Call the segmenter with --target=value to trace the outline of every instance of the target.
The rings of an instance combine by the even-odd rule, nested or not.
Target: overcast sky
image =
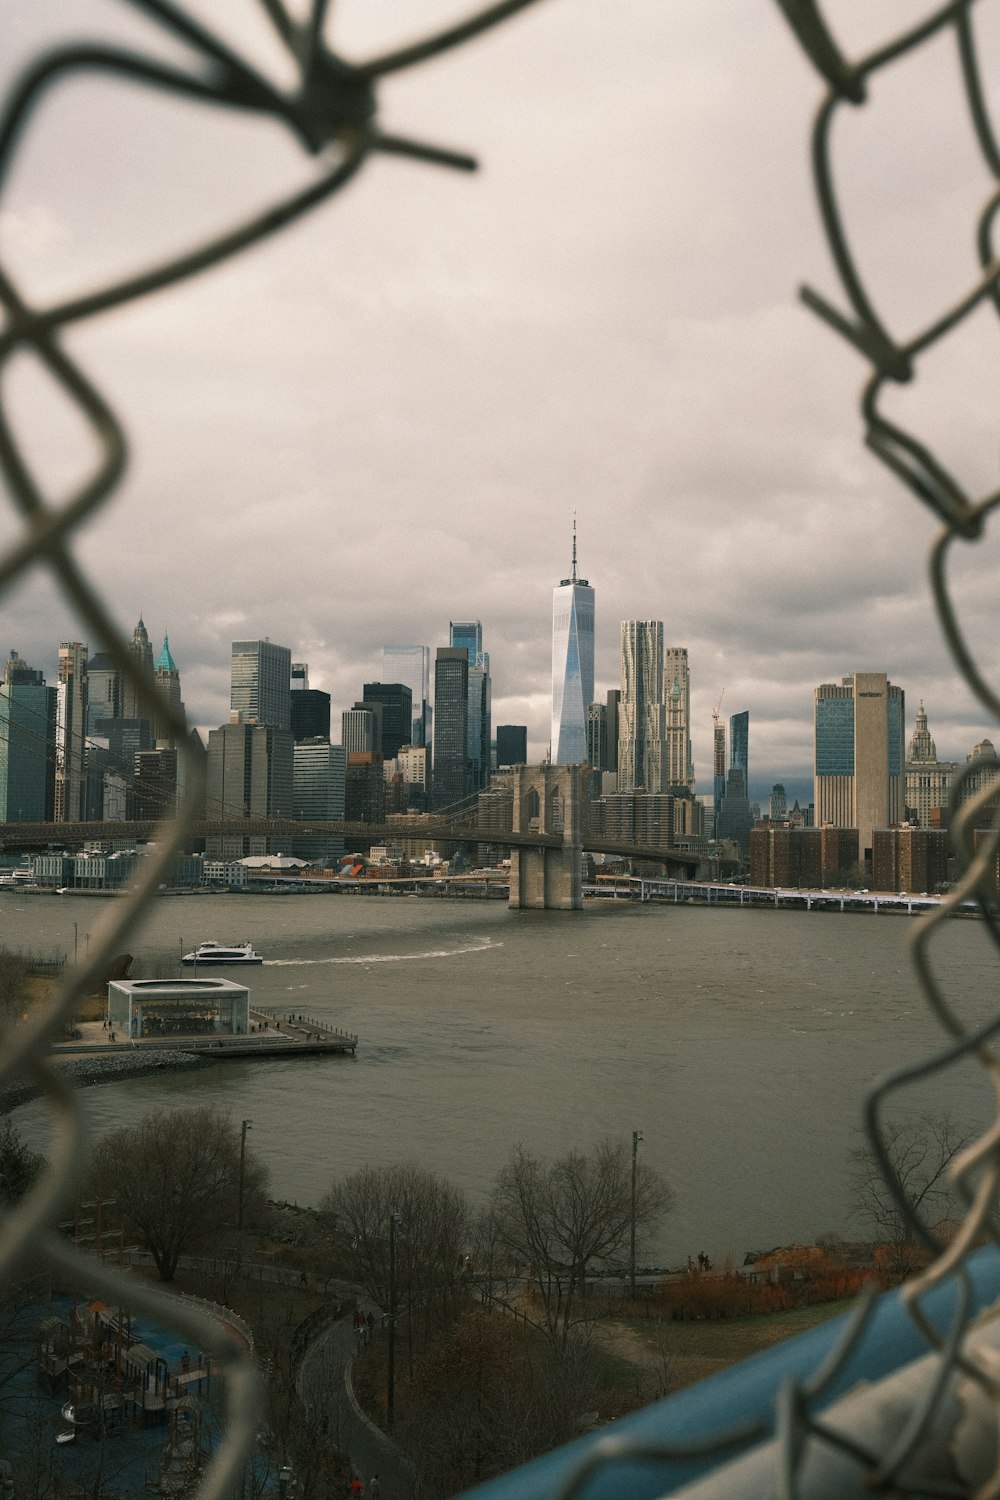
[[[809,124],[822,88],[770,0],[544,0],[538,6],[450,56],[387,80],[378,95],[383,128],[478,155],[474,177],[383,156],[305,221],[208,274],[72,330],[66,343],[124,420],[132,449],[126,481],[79,541],[79,554],[128,633],[141,612],[155,648],[168,630],[191,720],[207,729],[227,717],[231,639],[264,636],[289,646],[340,714],[380,672],[384,642],[447,643],[449,619],[480,618],[492,665],[494,723],[528,723],[530,755],[543,758],[550,728],[551,588],[568,573],[573,512],[578,520],[580,570],[597,590],[596,693],[617,685],[620,620],[662,618],[667,642],[689,648],[695,768],[700,792],[710,792],[712,709],[749,710],[751,781],[794,780],[812,767],[812,688],[856,670],[885,670],[907,693],[907,735],[922,696],[941,757],[962,758],[992,726],[951,670],[928,599],[926,557],[936,523],[864,449],[857,400],[866,365],[796,300],[803,280],[842,303],[819,229],[808,171]],[[81,80],[55,90],[37,112],[0,201],[0,258],[25,295],[42,306],[199,241],[305,182],[318,168],[279,127],[120,84]],[[901,338],[937,315],[976,280],[975,218],[992,185],[972,142],[949,39],[880,77],[868,107],[845,115],[836,133],[838,180],[875,303]],[[996,311],[960,329],[890,404],[932,441],[976,494],[997,484]],[[54,38],[113,39],[176,62],[185,54],[121,0],[3,0],[4,68],[12,72]],[[94,456],[64,400],[25,357],[4,380],[10,412],[50,493],[64,495]],[[455,0],[333,0],[327,37],[347,57],[362,58],[464,12]],[[53,672],[58,642],[82,631],[47,579],[35,579],[4,599],[0,645]],[[252,0],[192,0],[189,6],[278,79],[288,72]],[[996,660],[996,572],[990,542],[956,560],[967,630]],[[849,56],[932,8],[904,0],[829,5]],[[1000,5],[974,7],[997,88]]]

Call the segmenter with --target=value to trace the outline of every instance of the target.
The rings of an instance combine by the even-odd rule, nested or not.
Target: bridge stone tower
[[[582,910],[581,767],[574,765],[546,765],[513,767],[513,831],[561,835],[563,842],[560,847],[511,849],[509,906],[513,909]]]

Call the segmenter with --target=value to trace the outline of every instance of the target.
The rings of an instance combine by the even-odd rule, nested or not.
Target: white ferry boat
[[[207,941],[182,957],[183,965],[255,965],[263,963],[263,956],[255,952],[251,943],[228,946],[224,946],[212,941]]]

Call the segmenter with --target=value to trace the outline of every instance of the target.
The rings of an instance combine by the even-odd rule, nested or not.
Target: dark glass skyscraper
[[[392,759],[396,757],[401,747],[411,743],[413,704],[411,689],[402,683],[365,683],[363,689],[363,705],[378,704],[381,708],[380,741],[379,748],[384,759]]]
[[[491,687],[489,654],[483,651],[481,621],[450,622],[450,646],[467,650],[469,667],[468,686],[468,778],[470,791],[485,787],[489,781],[491,742]]]
[[[507,766],[527,764],[527,727],[518,725],[499,725],[496,732],[496,758],[498,768]]]
[[[436,652],[434,698],[433,800],[436,807],[442,807],[464,800],[470,789],[468,783],[468,698],[469,668],[468,651],[463,647],[439,647]]]
[[[12,651],[0,687],[0,821],[47,821],[52,819],[54,803],[56,721],[56,688],[45,685],[43,674],[29,667]]]
[[[748,762],[749,711],[744,711],[730,717],[730,768],[742,771],[743,775],[744,789],[748,792],[749,783]]]
[[[307,688],[292,692],[290,699],[290,724],[295,742],[316,738],[330,741],[331,695],[320,690]]]

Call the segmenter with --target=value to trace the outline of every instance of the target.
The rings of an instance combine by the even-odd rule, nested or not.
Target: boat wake
[[[438,959],[455,957],[503,946],[501,943],[487,937],[452,948],[445,948],[393,954],[365,954],[346,956],[332,956],[320,958],[265,960],[265,968],[340,965],[365,965]]]

